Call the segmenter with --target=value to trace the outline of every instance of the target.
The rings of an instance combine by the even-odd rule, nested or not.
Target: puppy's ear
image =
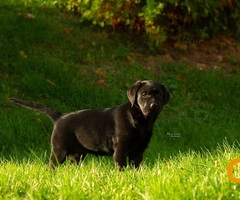
[[[133,106],[136,100],[136,96],[137,92],[141,86],[142,85],[142,81],[138,81],[133,85],[132,86],[127,92],[127,96],[132,106]]]
[[[165,86],[162,85],[164,97],[163,98],[163,103],[164,105],[168,103],[170,100],[170,95],[168,91],[166,90]]]

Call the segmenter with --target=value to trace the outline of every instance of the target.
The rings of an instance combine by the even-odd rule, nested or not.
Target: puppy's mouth
[[[161,109],[159,105],[156,103],[151,103],[153,104],[143,106],[139,105],[139,107],[144,117],[144,118],[148,118],[151,117],[156,116],[160,113]]]
[[[145,117],[146,118],[152,117],[153,116],[157,116],[160,112],[160,110],[158,109],[151,109],[148,111],[143,112],[143,114]]]

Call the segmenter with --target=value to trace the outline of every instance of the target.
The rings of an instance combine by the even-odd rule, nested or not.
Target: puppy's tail
[[[52,121],[52,122],[56,122],[63,114],[63,113],[56,111],[50,108],[48,108],[42,105],[31,102],[24,101],[19,99],[12,98],[9,100],[17,104],[26,108],[34,110],[42,113],[47,115]]]

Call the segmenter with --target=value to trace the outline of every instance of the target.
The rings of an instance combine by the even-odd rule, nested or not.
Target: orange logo
[[[238,158],[233,160],[229,163],[228,168],[228,177],[231,181],[236,183],[240,183],[240,158]]]

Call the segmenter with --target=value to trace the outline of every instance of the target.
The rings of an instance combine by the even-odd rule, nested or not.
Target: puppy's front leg
[[[140,168],[139,167],[143,159],[143,153],[140,153],[133,156],[131,154],[129,157],[129,161],[130,165],[136,168]]]
[[[120,171],[123,171],[126,166],[127,162],[126,164],[126,153],[124,149],[122,148],[116,148],[113,156],[114,160]]]

